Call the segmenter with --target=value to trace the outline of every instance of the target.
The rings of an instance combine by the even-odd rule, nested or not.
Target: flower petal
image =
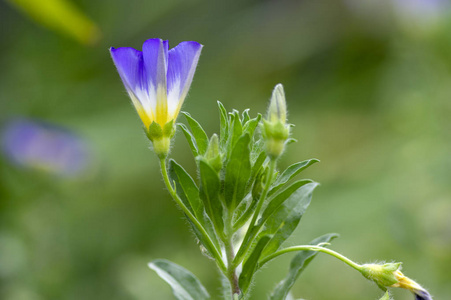
[[[125,47],[117,48],[111,47],[110,51],[113,61],[124,84],[127,89],[134,92],[138,89],[143,88],[146,83],[143,77],[144,73],[143,64],[143,59],[142,52],[135,49],[129,47]]]
[[[176,118],[180,110],[182,104],[187,94],[193,79],[194,74],[203,45],[193,41],[181,42],[178,46],[177,46],[169,51],[168,71],[167,75],[168,85],[167,89],[168,97],[168,111],[170,118]]]
[[[418,300],[432,300],[432,298],[430,294],[425,290],[423,289],[424,290],[419,290],[415,291],[415,299]]]
[[[116,48],[112,47],[110,51],[114,63],[132,101],[138,114],[147,129],[153,119],[154,119],[149,97],[147,92],[148,88],[147,78],[144,67],[143,53],[133,48],[127,47]]]
[[[167,104],[166,83],[168,48],[168,42],[160,39],[149,39],[143,43],[143,55],[145,71],[147,75],[148,93],[151,106],[156,118],[156,122],[163,126],[167,121]]]

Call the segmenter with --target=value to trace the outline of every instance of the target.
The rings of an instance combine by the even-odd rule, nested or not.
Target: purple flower
[[[168,50],[168,41],[164,41],[160,39],[150,39],[144,42],[142,51],[127,47],[116,48],[112,47],[110,51],[115,65],[135,108],[147,131],[151,123],[156,122],[162,127],[167,123],[176,119],[191,84],[201,51],[203,46],[197,42],[191,41],[182,42],[173,49]]]
[[[87,146],[83,140],[71,132],[63,128],[46,123],[23,119],[17,119],[7,122],[2,130],[1,141],[1,147],[5,156],[16,165],[60,175],[74,175],[79,173],[87,167],[88,157],[89,155]]]

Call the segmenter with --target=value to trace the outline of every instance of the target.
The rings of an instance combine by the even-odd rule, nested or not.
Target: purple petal
[[[187,94],[191,84],[203,45],[193,41],[181,42],[178,46],[177,46],[169,51],[169,57],[167,78],[168,84],[167,88],[168,92],[168,98],[169,114],[173,115],[177,114]]]
[[[147,88],[146,76],[144,72],[143,57],[142,52],[135,49],[129,47],[125,47],[117,48],[111,47],[110,51],[113,61],[124,84],[127,90],[132,93],[136,95],[139,90],[146,90]]]
[[[149,39],[144,42],[143,47],[143,52],[144,64],[148,80],[152,86],[156,88],[159,85],[166,86],[167,61],[168,53],[168,41],[164,41],[161,39]]]
[[[432,300],[432,296],[425,290],[417,290],[419,291],[415,291],[415,300]]]
[[[145,71],[147,75],[148,85],[148,93],[152,108],[156,116],[156,122],[163,125],[167,122],[167,104],[166,83],[168,48],[168,42],[160,39],[149,39],[143,43],[143,55]]]

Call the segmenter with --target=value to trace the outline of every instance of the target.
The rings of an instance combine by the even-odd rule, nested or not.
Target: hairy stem
[[[163,179],[168,190],[172,197],[181,208],[185,214],[194,225],[204,238],[206,243],[207,243],[209,248],[213,251],[212,255],[214,256],[217,264],[220,270],[226,274],[227,269],[225,265],[220,252],[213,243],[211,238],[205,229],[191,212],[185,205],[177,194],[170,182],[166,166],[166,158],[160,156],[160,166]]]
[[[232,300],[241,294],[241,291],[239,285],[238,277],[236,271],[236,266],[237,266],[234,262],[235,255],[234,250],[233,241],[233,237],[234,233],[232,223],[232,212],[229,211],[227,214],[226,226],[225,235],[223,238],[223,242],[224,244],[227,257],[227,277],[230,283],[232,295]]]
[[[235,295],[240,295],[241,291],[239,285],[238,278],[236,272],[236,267],[233,263],[234,257],[234,251],[231,237],[228,242],[225,244],[226,248],[227,258],[228,262],[227,271],[227,276],[229,281],[231,285],[232,293],[232,300],[233,300]]]
[[[255,228],[257,227],[256,222],[257,220],[270,188],[274,174],[276,166],[276,159],[271,159],[270,162],[268,174],[265,185],[264,189],[258,202],[256,209],[254,213],[250,224],[245,236],[243,240],[243,244],[241,246],[235,259],[235,264],[239,264],[243,259],[245,254],[249,249],[252,244],[253,239],[255,238],[259,230]]]
[[[296,246],[286,248],[278,251],[270,255],[259,261],[259,265],[261,266],[273,259],[277,257],[286,253],[292,252],[303,251],[313,251],[322,252],[330,255],[342,261],[353,268],[361,272],[362,266],[356,263],[344,256],[339,253],[327,248],[319,246],[307,245],[302,245]]]

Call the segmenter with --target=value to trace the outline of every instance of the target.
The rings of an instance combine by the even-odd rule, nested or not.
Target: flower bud
[[[275,123],[279,121],[283,124],[287,123],[286,122],[286,115],[287,115],[285,95],[284,90],[282,84],[277,84],[274,89],[272,95],[269,107],[268,108],[268,121],[272,123]]]
[[[378,264],[366,264],[362,265],[361,273],[368,279],[374,281],[377,285],[383,289],[390,287],[396,287],[406,289],[414,293],[417,300],[432,300],[432,298],[428,292],[422,287],[417,283],[411,279],[407,277],[400,271],[401,267],[401,263],[387,263],[382,265]]]
[[[290,134],[288,125],[286,124],[287,118],[286,102],[283,87],[281,84],[277,84],[273,91],[266,119],[263,119],[262,132],[263,137],[266,143],[266,152],[270,158],[275,159],[279,157],[283,152],[285,147],[285,143],[289,137]]]
[[[378,286],[383,287],[388,287],[394,284],[399,283],[395,276],[394,272],[400,269],[401,263],[387,263],[382,265],[378,264],[363,264],[361,273],[362,271],[363,276],[370,280],[374,281]]]

